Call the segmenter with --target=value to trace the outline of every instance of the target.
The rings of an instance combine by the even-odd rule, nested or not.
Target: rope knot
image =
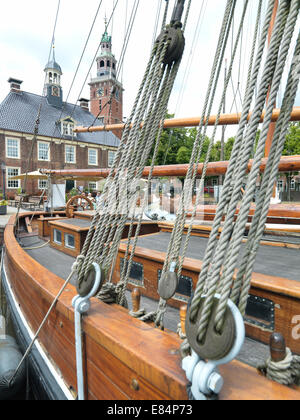
[[[80,266],[83,262],[85,258],[85,256],[81,254],[81,255],[78,256],[72,266],[72,271],[74,271],[78,272],[78,270]]]

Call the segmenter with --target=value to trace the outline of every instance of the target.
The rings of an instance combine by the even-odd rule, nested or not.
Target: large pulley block
[[[171,64],[181,59],[185,46],[185,40],[182,29],[176,25],[167,25],[161,33],[155,42],[158,44],[164,41],[169,43],[163,62],[167,65]]]

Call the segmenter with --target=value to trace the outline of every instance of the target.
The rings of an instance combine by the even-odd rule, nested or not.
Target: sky
[[[8,78],[12,77],[23,80],[22,90],[42,95],[44,80],[44,68],[48,60],[57,8],[58,0],[47,1],[43,0],[15,0],[11,3],[2,0],[0,7],[1,14],[0,39],[1,62],[0,67],[0,102],[9,92]],[[200,116],[202,111],[218,36],[226,2],[225,0],[192,0],[186,31],[186,45],[184,55],[169,104],[169,112],[174,113],[177,118]],[[61,0],[55,35],[55,56],[63,71],[62,84],[65,100],[69,90],[100,1],[96,0]],[[124,65],[120,77],[124,87],[124,117],[129,116],[131,109],[150,55],[152,42],[160,32],[162,13],[165,4],[165,0],[140,0],[138,9],[124,61]],[[68,101],[74,103],[81,97],[89,98],[89,79],[96,76],[96,66],[93,60],[105,27],[104,20],[110,18],[114,5],[117,5],[108,30],[112,36],[113,52],[119,60],[124,40],[124,35],[135,0],[102,0],[100,9]],[[241,111],[241,100],[246,79],[250,45],[252,38],[253,23],[255,19],[257,0],[250,0],[248,11],[243,28],[243,40],[238,50],[236,63],[226,99],[226,113]],[[243,2],[240,0],[235,21],[235,32],[238,25],[238,20]],[[229,61],[232,41],[229,45],[224,57]],[[229,128],[227,136],[234,135],[237,128]],[[169,21],[175,0],[170,0]],[[218,102],[211,111],[217,112]],[[215,96],[220,97],[220,88]],[[268,1],[264,0],[264,11]],[[300,96],[298,92],[298,105],[300,105]]]

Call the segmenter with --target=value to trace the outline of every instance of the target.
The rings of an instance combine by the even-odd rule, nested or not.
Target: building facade
[[[9,78],[10,90],[0,107],[0,192],[5,192],[8,198],[12,198],[23,186],[19,180],[10,180],[10,177],[41,169],[71,169],[106,168],[112,165],[115,153],[119,144],[119,138],[111,132],[89,133],[74,133],[74,126],[81,126],[102,125],[102,119],[95,119],[95,113],[90,112],[88,99],[80,98],[79,105],[63,102],[62,71],[53,54],[53,59],[45,66],[45,84],[42,96],[27,92],[22,90],[22,81],[14,78]],[[27,183],[26,192],[31,195],[37,195],[45,186],[45,181],[35,180]],[[97,189],[97,184],[93,182],[83,182],[79,183],[69,182],[66,189],[81,186],[91,189]],[[34,142],[34,133],[36,128],[38,133]]]

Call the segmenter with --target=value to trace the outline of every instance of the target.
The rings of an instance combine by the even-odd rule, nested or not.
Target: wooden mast
[[[77,177],[95,177],[104,178],[108,177],[110,170],[109,168],[105,168],[101,169],[77,169],[54,170],[42,169],[39,171],[43,174],[48,174],[54,177]],[[155,166],[153,172],[153,177],[186,176],[188,170],[189,164],[181,164],[177,165],[173,165]],[[294,156],[285,156],[281,158],[279,168],[280,172],[300,171],[300,155]],[[224,175],[227,170],[229,162],[225,161],[223,162],[209,162],[207,169],[207,176],[213,176]],[[262,160],[260,170],[264,172],[267,162],[267,158]],[[202,174],[203,165],[202,163],[198,165],[197,172],[198,176]],[[150,167],[145,167],[143,173],[143,177],[147,177],[150,171]],[[249,161],[248,170],[250,171],[252,165],[252,161]]]
[[[201,121],[201,117],[194,117],[190,118],[170,119],[164,121],[164,128],[187,127],[197,127]],[[84,127],[77,126],[73,131],[79,133],[90,132],[95,132],[110,131],[118,129],[124,130],[126,124],[113,124],[111,125]],[[241,113],[236,113],[232,114],[221,114],[218,126],[219,125],[235,125],[239,123],[241,117]],[[291,121],[300,121],[300,107],[294,107],[294,108],[291,114]],[[276,122],[278,120],[280,113],[280,109],[274,109],[272,116],[272,122]],[[208,125],[213,126],[215,123],[217,117],[214,115],[209,117],[208,121]],[[260,123],[261,121],[262,123],[266,112],[263,112]],[[248,117],[248,121],[251,117],[251,112]],[[206,118],[203,122],[206,123]]]

